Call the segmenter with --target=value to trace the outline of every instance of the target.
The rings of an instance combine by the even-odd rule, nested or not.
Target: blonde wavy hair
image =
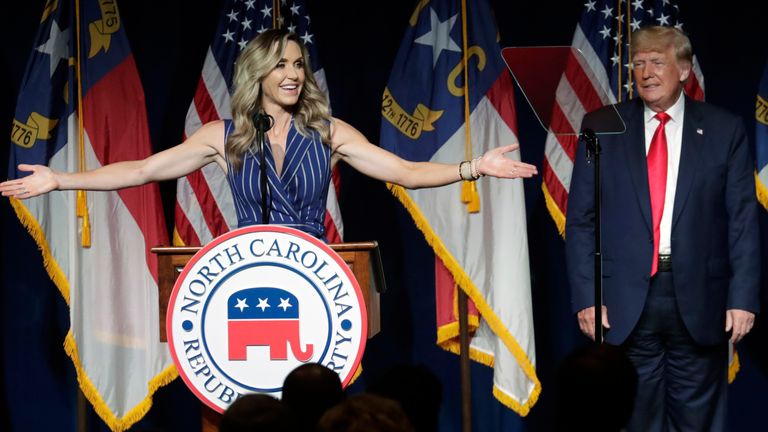
[[[225,148],[226,156],[237,171],[242,165],[243,155],[252,148],[257,133],[252,118],[257,112],[261,111],[262,95],[261,82],[275,68],[282,58],[289,41],[299,44],[304,61],[305,80],[297,103],[294,107],[293,118],[296,128],[302,135],[310,136],[312,130],[319,132],[321,139],[326,143],[330,143],[330,125],[331,117],[329,105],[325,94],[318,86],[309,63],[308,52],[296,34],[282,29],[265,31],[249,42],[236,61],[233,83],[234,90],[231,102],[231,108],[235,131],[229,135]]]

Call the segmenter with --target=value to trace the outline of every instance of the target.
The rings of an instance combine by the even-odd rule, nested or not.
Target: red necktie
[[[660,122],[656,130],[653,135],[647,156],[648,175],[652,214],[654,243],[651,277],[657,272],[660,237],[660,224],[664,208],[666,188],[668,160],[667,142],[664,128],[666,123],[671,118],[668,114],[661,112],[654,117]]]

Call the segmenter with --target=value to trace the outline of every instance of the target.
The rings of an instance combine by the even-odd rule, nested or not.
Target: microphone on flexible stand
[[[259,111],[254,114],[252,118],[253,124],[256,130],[256,140],[260,157],[259,163],[260,167],[261,206],[262,224],[269,224],[270,214],[267,198],[268,194],[268,186],[267,165],[265,153],[265,133],[274,126],[274,118],[266,113]]]

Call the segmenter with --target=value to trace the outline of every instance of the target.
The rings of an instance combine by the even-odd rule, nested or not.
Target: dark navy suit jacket
[[[751,151],[740,119],[716,107],[686,98],[684,115],[681,153],[673,213],[671,240],[673,279],[678,308],[687,329],[696,342],[707,345],[723,342],[727,336],[724,330],[726,310],[732,308],[758,312],[760,267],[759,233]],[[641,315],[649,287],[651,263],[653,252],[653,235],[646,158],[642,100],[636,99],[615,105],[626,126],[626,131],[619,135],[600,135],[601,152],[602,208],[603,297],[611,327],[605,334],[606,343],[621,344],[631,332]],[[566,226],[566,257],[574,313],[594,305],[594,167],[586,162],[584,147],[581,143],[575,159],[568,204]],[[586,115],[583,123],[587,124],[596,113]]]

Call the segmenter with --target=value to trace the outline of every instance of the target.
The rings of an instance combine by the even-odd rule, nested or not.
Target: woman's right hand
[[[60,185],[55,173],[49,167],[42,165],[36,165],[20,164],[17,168],[21,171],[26,171],[32,173],[24,177],[0,183],[0,191],[3,196],[21,199],[26,199],[47,193],[58,188]]]

